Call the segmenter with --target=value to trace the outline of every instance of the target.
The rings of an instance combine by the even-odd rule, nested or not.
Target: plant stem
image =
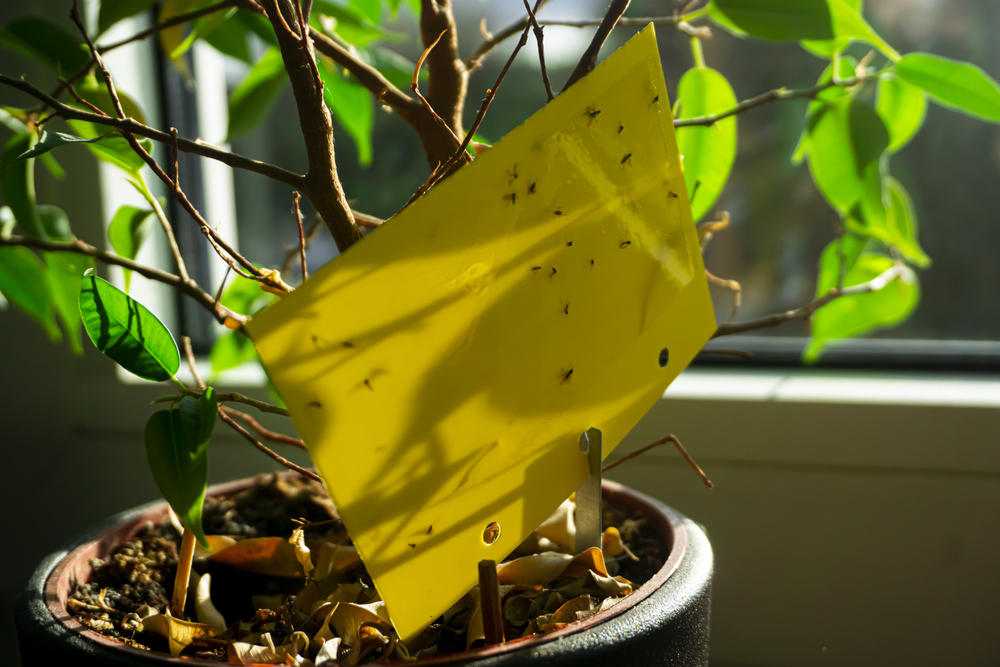
[[[171,615],[178,619],[183,619],[184,609],[186,605],[186,598],[196,541],[193,531],[185,525],[178,557],[177,571],[170,606]]]

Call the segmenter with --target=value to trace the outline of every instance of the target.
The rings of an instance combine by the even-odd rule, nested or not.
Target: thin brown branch
[[[781,88],[772,90],[752,98],[740,102],[732,109],[720,113],[684,119],[674,119],[674,127],[703,126],[709,126],[723,119],[746,112],[752,109],[775,101],[806,98],[813,99],[821,92],[830,88],[839,86],[849,88],[864,82],[873,77],[866,75],[836,81],[832,81],[806,89],[791,89]]]
[[[590,44],[585,51],[573,72],[570,76],[562,90],[563,92],[595,68],[601,48],[616,25],[630,4],[630,0],[613,0]]]
[[[903,274],[903,266],[898,264],[868,282],[842,289],[834,288],[824,295],[799,308],[749,321],[740,323],[728,323],[719,326],[712,338],[743,333],[751,331],[775,327],[790,322],[807,318],[823,306],[840,297],[860,294],[879,290],[883,288],[894,280]]]
[[[458,33],[452,9],[452,0],[421,0],[420,29],[423,44],[426,48],[443,33],[447,33],[439,46],[428,54],[427,65],[429,74],[428,97],[430,104],[445,121],[456,137],[463,137],[463,118],[464,106],[468,88],[468,72],[459,54]]]
[[[304,283],[308,276],[306,258],[306,242],[303,227],[302,216],[299,204],[300,196],[299,192],[293,192],[294,209],[297,220],[297,224],[299,237],[299,249],[301,262],[302,280]]]
[[[71,252],[92,257],[104,263],[131,270],[149,279],[166,284],[189,296],[208,310],[222,324],[228,316],[242,323],[247,318],[216,303],[211,295],[205,292],[192,280],[184,280],[178,276],[99,249],[78,239],[70,241],[47,241],[32,237],[12,236],[6,238],[0,237],[0,245],[32,247],[42,250]]]
[[[353,213],[356,223],[361,227],[369,229],[374,229],[380,226],[384,220],[375,216],[354,210]],[[318,236],[319,230],[325,226],[320,215],[316,215],[305,234],[305,243],[307,250],[313,241]],[[283,274],[288,274],[295,260],[299,256],[298,247],[286,245],[286,253],[279,272]]]
[[[642,17],[621,17],[617,23],[617,27],[644,27],[651,23],[655,25],[678,25],[686,20],[684,13],[670,16]],[[602,24],[605,19],[564,20],[558,19],[544,20],[539,21],[541,26],[553,26],[581,28],[598,26]]]
[[[224,393],[216,395],[218,402],[223,403],[231,402],[249,405],[263,412],[285,416],[289,416],[288,410],[238,393]]]
[[[456,146],[460,144],[460,140],[455,133],[448,125],[446,121],[437,114],[431,104],[420,92],[418,80],[420,71],[424,62],[429,54],[445,34],[443,31],[437,39],[425,48],[418,60],[415,66],[410,87],[429,114],[431,114],[435,121],[443,130],[448,132],[453,139]]]
[[[226,283],[226,282],[231,271],[231,267],[227,267],[227,269],[216,293],[214,301],[217,305],[221,300]]]
[[[539,25],[535,14],[542,0],[536,0],[536,5],[534,11],[527,0],[523,0],[525,8],[527,11],[537,43],[538,48],[540,65],[543,81],[546,91],[548,103],[552,101],[554,97],[545,62],[543,40],[543,30]]]
[[[691,466],[699,476],[708,488],[713,488],[714,486],[702,469],[694,460],[675,436],[671,434],[657,441],[628,454],[613,463],[602,468],[602,474],[611,470],[625,462],[634,458],[658,446],[663,445],[669,442],[674,444],[679,452]]]
[[[0,74],[0,82],[28,94],[45,103],[64,119],[85,121],[141,136],[168,145],[173,145],[170,134],[143,124],[131,118],[119,119],[80,110],[60,102],[27,82]],[[305,177],[277,166],[262,162],[234,153],[224,151],[208,144],[179,137],[178,146],[181,151],[201,156],[221,162],[233,168],[254,172],[295,188],[301,188]]]
[[[241,426],[234,421],[228,414],[220,410],[219,415],[220,419],[236,431],[261,451],[282,465],[308,478],[322,483],[322,479],[319,475],[292,462],[282,457],[272,450],[264,445]]]
[[[316,50],[350,72],[362,85],[375,95],[377,101],[392,109],[416,131],[432,166],[445,162],[453,153],[458,141],[450,128],[446,131],[427,110],[420,101],[408,95],[393,85],[376,69],[360,60],[347,48],[332,38],[315,29],[311,29],[310,34]]]
[[[264,439],[297,447],[304,450],[306,449],[304,442],[300,439],[266,429],[250,415],[241,411],[232,408],[221,406],[219,411],[224,411],[230,416],[242,421],[259,434]]]
[[[498,77],[493,88],[488,90],[474,122],[457,151],[451,156],[447,162],[437,168],[420,188],[412,196],[407,205],[417,200],[446,175],[450,172],[455,165],[467,155],[466,150],[482,121],[503,80],[517,55],[527,42],[528,33],[530,29],[530,23],[523,30],[519,41]]]
[[[101,55],[131,43],[144,40],[153,35],[165,29],[186,23],[222,10],[244,5],[240,0],[225,0],[194,11],[176,15],[155,24],[129,37],[113,43],[97,46],[98,51]],[[92,67],[95,63],[91,61],[85,69]]]
[[[742,289],[740,283],[731,279],[724,279],[714,275],[706,269],[705,271],[708,281],[718,286],[726,288],[733,292],[733,304],[728,322],[730,322],[735,318],[742,301]]]
[[[190,371],[198,386],[203,390],[207,387],[197,370],[196,362],[190,337],[186,336],[182,336],[182,345],[189,368]]]
[[[465,60],[465,68],[470,71],[481,65],[482,61],[505,40],[521,32],[530,24],[530,19],[528,15],[493,34],[484,34],[484,42]],[[536,14],[549,0],[542,0],[537,2],[534,10]],[[541,21],[540,25],[547,25],[546,21]],[[485,31],[484,24],[480,28]]]
[[[305,145],[309,169],[299,190],[309,198],[315,210],[321,215],[331,232],[340,252],[344,252],[362,237],[346,199],[337,171],[332,120],[324,100],[322,82],[318,82],[313,74],[316,66],[312,40],[304,34],[299,36],[287,26],[289,21],[296,22],[296,11],[289,0],[265,0],[262,4],[275,32],[285,69],[288,74],[298,114],[299,124]]]

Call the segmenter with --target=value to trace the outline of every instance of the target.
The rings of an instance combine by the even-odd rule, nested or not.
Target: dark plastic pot
[[[469,667],[558,666],[581,667],[618,665],[707,666],[713,554],[703,529],[661,502],[612,482],[604,481],[603,497],[641,514],[671,547],[667,562],[653,578],[609,610],[550,633],[480,649],[418,661],[417,665],[465,665]],[[117,545],[131,537],[148,521],[159,522],[165,518],[166,505],[160,501],[119,514],[93,529],[68,550],[51,554],[37,568],[16,603],[16,622],[24,667],[60,665],[89,666],[133,666],[174,663],[217,667],[221,663],[158,654],[130,647],[85,628],[66,614],[65,603],[74,581],[85,581],[90,573],[90,558],[106,558]],[[250,479],[212,487],[208,494],[230,493],[254,483]]]

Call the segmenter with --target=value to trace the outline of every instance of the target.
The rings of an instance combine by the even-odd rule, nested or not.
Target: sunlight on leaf
[[[210,638],[221,634],[221,630],[213,626],[181,620],[165,614],[157,614],[143,620],[139,627],[140,631],[149,632],[159,635],[167,639],[171,654],[177,656],[191,643],[200,638]]]
[[[925,53],[906,54],[896,65],[896,72],[899,78],[926,91],[935,101],[944,106],[989,121],[1000,123],[1000,85],[980,68],[971,64]]]
[[[96,347],[127,370],[141,378],[155,382],[167,380],[178,372],[180,360],[177,345],[169,331],[158,318],[142,305],[103,279],[92,275],[83,277],[79,303],[84,324],[90,338]]]

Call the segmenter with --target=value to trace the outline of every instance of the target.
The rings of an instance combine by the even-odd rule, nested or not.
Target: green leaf
[[[853,268],[868,242],[867,238],[849,233],[846,233],[840,237],[830,242],[822,252],[819,262],[819,272],[817,280],[816,297],[818,298],[826,295],[834,288],[838,286],[842,270],[846,276],[846,272]]]
[[[233,16],[203,38],[206,42],[221,53],[252,65],[254,60],[249,47],[247,38],[251,32],[245,23],[238,20],[238,16]]]
[[[377,69],[388,81],[401,90],[408,90],[412,79],[412,75],[416,64],[401,55],[391,50],[376,46],[365,49],[359,49],[359,56],[366,62]],[[422,68],[420,74],[422,80],[428,76],[426,68]]]
[[[353,76],[346,79],[341,77],[325,60],[317,61],[324,84],[324,99],[333,114],[351,137],[357,147],[360,165],[367,166],[372,162],[372,136],[374,120],[373,104],[369,92]]]
[[[103,34],[106,30],[119,21],[145,11],[153,5],[156,0],[101,0],[98,18],[98,35]]]
[[[918,239],[917,220],[911,199],[905,188],[896,179],[886,176],[883,182],[888,195],[887,220],[888,241],[902,253],[904,257],[921,268],[928,268],[931,264],[931,260],[926,254],[920,245]]]
[[[27,234],[39,238],[48,239],[40,220],[36,204],[34,178],[34,159],[19,161],[18,157],[30,149],[33,137],[30,133],[15,134],[7,143],[0,158],[0,186],[5,202],[10,208],[21,229]]]
[[[810,125],[818,114],[826,108],[826,102],[831,102],[845,96],[853,97],[855,92],[842,86],[831,86],[818,93],[815,100],[811,101],[807,107],[806,124],[802,132],[797,146],[791,160],[793,164],[800,164],[805,157],[808,150],[808,134]],[[854,76],[857,63],[855,59],[845,56],[840,59],[840,79],[846,79]],[[833,64],[826,67],[817,81],[817,86],[824,85],[832,80]]]
[[[269,113],[288,80],[280,53],[277,48],[272,48],[255,64],[246,78],[234,91],[229,101],[229,117],[228,140],[248,134],[260,124]]]
[[[48,238],[57,241],[69,241],[74,238],[70,226],[68,217],[65,211],[55,206],[47,205],[38,205],[37,209],[42,226],[45,231]]]
[[[109,239],[113,249],[120,256],[134,260],[151,230],[152,222],[150,218],[154,213],[154,211],[123,204],[115,214],[109,226],[108,233]],[[124,269],[125,293],[129,292],[131,273],[131,269]]]
[[[846,37],[840,37],[832,40],[805,40],[799,43],[805,50],[823,59],[828,59],[835,53],[842,51],[849,46],[851,39]],[[862,12],[862,4],[861,0],[844,0],[845,4],[859,14]]]
[[[890,136],[889,152],[896,152],[909,142],[912,137],[918,132],[925,118],[927,103],[923,91],[916,86],[906,83],[890,71],[881,75],[878,83],[876,109],[885,124]]]
[[[0,107],[0,123],[9,129],[12,133],[17,134],[23,133],[28,131],[27,126],[19,119],[27,113],[24,109],[18,109],[11,107]],[[44,154],[42,157],[43,164],[52,176],[60,181],[65,177],[66,173],[59,163],[49,154]]]
[[[175,60],[179,58],[194,45],[197,40],[205,37],[211,34],[237,12],[236,7],[225,11],[219,10],[196,20],[192,25],[191,31],[188,35],[169,55],[170,58]]]
[[[939,104],[990,121],[1000,123],[1000,85],[980,68],[971,64],[923,53],[914,53],[905,55],[896,65],[896,73],[901,80],[923,89]]]
[[[217,413],[217,405],[213,389],[209,386],[200,400],[190,396],[183,397],[176,408],[155,412],[147,422],[144,435],[147,458],[155,481],[161,493],[187,528],[191,530],[203,546],[208,547],[202,524],[202,513],[208,473],[207,446],[210,440]]]
[[[0,46],[39,58],[54,70],[59,71],[67,77],[84,67],[91,60],[83,40],[49,20],[37,17],[23,17],[13,21],[0,30]]]
[[[350,7],[355,10],[377,25],[381,17],[381,0],[350,0]]]
[[[81,287],[81,280],[87,270],[93,268],[94,262],[92,258],[77,253],[63,252],[45,252],[44,256],[48,271],[49,285],[55,310],[61,320],[72,352],[77,355],[81,355],[83,351],[80,329],[81,321],[79,298]]]
[[[809,364],[817,361],[822,351],[835,340],[861,335],[880,328],[890,327],[906,319],[915,309],[920,300],[919,285],[915,272],[904,266],[901,275],[876,291],[840,297],[820,308],[813,316],[810,342],[804,354],[804,361]],[[890,257],[874,254],[860,256],[855,265],[847,272],[844,285],[849,287],[867,283],[893,267],[894,261]]]
[[[333,30],[341,39],[350,44],[360,47],[368,46],[371,42],[391,36],[370,20],[359,10],[351,6],[346,6],[337,4],[331,0],[314,0],[310,20],[317,28],[323,28],[319,20],[319,15],[327,16],[335,20],[335,26]]]
[[[157,22],[163,22],[173,17],[196,10],[210,2],[210,0],[165,0],[160,6]],[[184,39],[186,24],[180,24],[159,31],[160,46],[165,54],[171,54],[180,46]],[[191,80],[191,75],[186,62],[183,58],[176,58],[171,60],[173,64],[186,80]]]
[[[810,121],[808,144],[808,162],[813,179],[829,204],[846,216],[859,205],[865,208],[865,215],[876,215],[881,205],[879,159],[888,144],[888,134],[883,123],[871,106],[846,96],[825,105]]]
[[[684,157],[684,172],[689,195],[695,194],[691,204],[693,217],[696,223],[711,209],[720,195],[729,177],[735,160],[737,144],[737,124],[735,116],[730,116],[711,126],[678,127],[676,134],[680,152]],[[738,103],[733,89],[722,74],[709,68],[694,68],[687,71],[680,80],[677,95],[680,102],[680,119],[690,118],[723,112],[732,109]]]
[[[145,165],[144,161],[132,148],[124,137],[114,134],[106,137],[101,141],[87,144],[86,146],[91,153],[99,159],[114,165],[133,175],[140,171]],[[72,120],[67,122],[73,130],[82,135],[92,134],[98,138],[104,135],[99,134],[99,126],[83,121]],[[152,151],[152,140],[145,139],[138,142],[148,151]]]
[[[17,157],[18,160],[22,160],[37,157],[55,148],[69,144],[92,143],[99,141],[104,138],[107,134],[87,139],[57,132],[53,132],[43,131],[38,142],[24,153]]]
[[[210,357],[213,373],[219,373],[239,366],[256,358],[256,351],[252,342],[247,336],[237,331],[231,331],[217,339],[211,348]]]
[[[83,277],[79,304],[85,328],[94,345],[128,371],[144,379],[152,381],[162,381],[172,378],[179,368],[180,359],[177,345],[169,331],[158,318],[142,305],[103,279],[92,275]]]
[[[842,0],[714,0],[706,7],[709,17],[723,28],[739,36],[750,36],[773,41],[832,40],[836,38],[853,39],[870,43],[891,59],[898,60],[899,54],[880,38],[851,5]]]
[[[43,327],[51,340],[57,342],[61,340],[61,334],[55,320],[46,267],[36,255],[25,247],[15,246],[0,246],[0,292],[11,302]]]

